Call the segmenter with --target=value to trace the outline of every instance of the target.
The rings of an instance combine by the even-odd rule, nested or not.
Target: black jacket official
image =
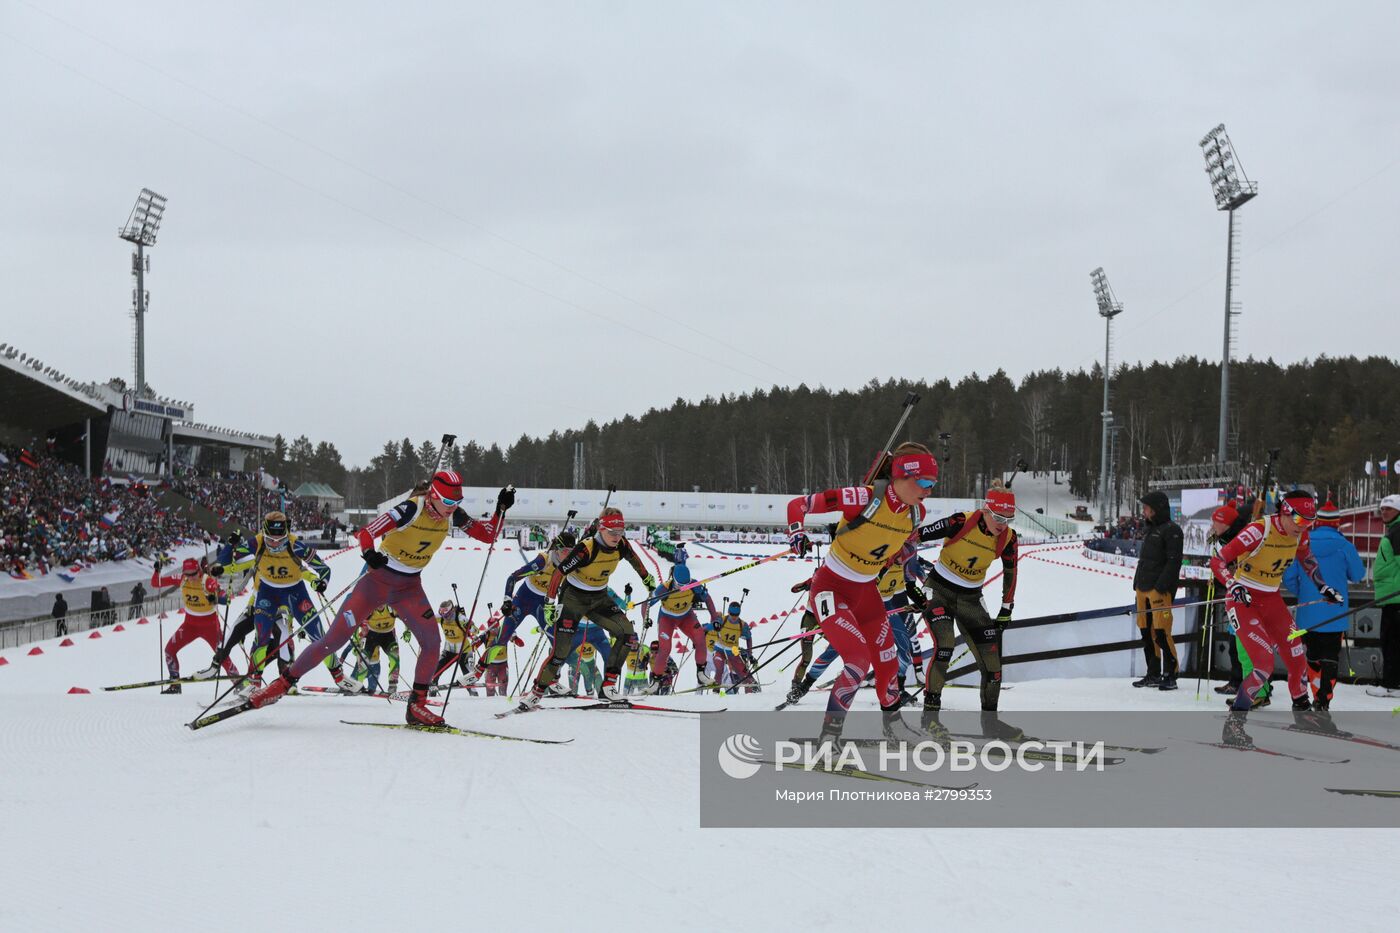
[[[1179,585],[1179,577],[1183,556],[1183,533],[1180,527],[1170,519],[1170,504],[1164,492],[1154,490],[1145,494],[1140,500],[1143,504],[1151,507],[1153,513],[1146,533],[1141,542],[1138,564],[1134,578],[1134,589],[1140,592],[1151,591],[1174,595]]]

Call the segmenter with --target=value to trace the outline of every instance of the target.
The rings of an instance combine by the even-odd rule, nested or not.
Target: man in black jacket
[[[1162,690],[1177,689],[1178,658],[1172,636],[1172,602],[1178,589],[1184,539],[1182,529],[1171,520],[1169,500],[1163,491],[1150,491],[1141,498],[1143,516],[1147,523],[1147,531],[1141,543],[1134,583],[1136,593],[1137,619],[1147,664],[1147,675],[1133,683],[1133,687],[1157,687]]]

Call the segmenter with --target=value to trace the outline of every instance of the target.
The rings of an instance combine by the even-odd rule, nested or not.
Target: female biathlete
[[[850,486],[795,498],[788,504],[789,540],[797,556],[804,556],[812,545],[803,528],[808,516],[838,512],[842,515],[824,562],[812,579],[807,602],[829,644],[837,649],[845,665],[830,695],[821,740],[837,741],[853,696],[868,670],[875,669],[875,686],[884,717],[885,733],[891,737],[918,741],[923,738],[899,721],[898,712],[902,697],[895,683],[898,667],[894,633],[876,582],[888,564],[903,558],[905,543],[917,532],[926,512],[921,501],[932,492],[938,473],[937,461],[924,445],[905,442],[886,457],[873,486]]]
[[[277,701],[309,670],[347,642],[355,628],[379,606],[389,606],[416,636],[420,651],[415,669],[413,689],[405,717],[409,725],[443,725],[443,719],[427,707],[428,690],[437,669],[441,639],[435,613],[424,591],[420,574],[455,526],[477,540],[492,543],[503,525],[505,514],[514,502],[514,487],[506,486],[498,493],[495,512],[489,522],[474,521],[458,508],[462,499],[461,478],[453,471],[439,471],[427,486],[362,528],[357,537],[368,571],[358,580],[325,635],[304,650],[284,675],[253,693],[248,702],[256,709]],[[374,541],[382,537],[377,549]]]
[[[1296,712],[1311,708],[1305,678],[1307,668],[1303,641],[1289,639],[1294,620],[1278,591],[1285,572],[1296,559],[1323,598],[1332,603],[1341,603],[1344,597],[1324,580],[1310,549],[1307,532],[1317,515],[1316,499],[1307,491],[1297,490],[1283,494],[1277,513],[1250,524],[1209,561],[1212,571],[1227,593],[1226,609],[1231,629],[1237,634],[1255,668],[1242,682],[1236,697],[1229,703],[1233,714],[1226,722],[1223,740],[1231,744],[1251,744],[1243,730],[1243,719],[1272,670],[1274,650],[1280,654],[1287,670],[1288,686]]]

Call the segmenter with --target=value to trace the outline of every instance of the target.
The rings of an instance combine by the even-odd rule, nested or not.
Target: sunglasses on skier
[[[920,477],[915,480],[916,484],[921,488],[927,490],[932,490],[936,485],[937,480]]]

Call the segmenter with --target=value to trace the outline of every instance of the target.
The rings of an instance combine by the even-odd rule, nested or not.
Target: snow
[[[44,641],[40,657],[9,649],[0,670],[0,930],[125,930],[172,922],[205,930],[386,930],[436,926],[621,930],[665,928],[824,929],[883,918],[955,929],[1169,929],[1211,917],[1294,918],[1276,884],[1259,884],[1257,871],[1230,872],[1235,859],[1327,872],[1327,912],[1332,924],[1374,930],[1397,904],[1392,882],[1400,841],[1396,831],[1217,831],[1213,830],[733,831],[699,830],[695,720],[676,717],[548,711],[496,721],[506,702],[454,692],[448,718],[458,725],[525,736],[577,739],[563,747],[346,727],[339,719],[402,721],[402,706],[367,698],[300,696],[193,734],[183,727],[213,698],[213,685],[196,685],[177,697],[146,690],[103,693],[100,686],[156,678],[161,640],[155,620],[63,647]],[[1021,616],[1126,603],[1130,583],[1066,548],[1029,549],[1016,608]],[[1174,694],[1131,689],[1123,678],[1054,678],[1050,667],[1029,681],[1012,668],[1003,709],[1205,709],[1190,684]],[[795,603],[789,589],[812,565],[780,560],[717,583],[716,597],[751,587],[746,616],[781,614]],[[430,564],[425,581],[433,601],[450,595],[451,581],[469,602],[486,553],[458,538]],[[498,602],[505,575],[523,556],[511,547],[493,555],[482,601]],[[789,673],[763,693],[725,698],[729,708],[771,709]],[[1392,703],[1343,686],[1334,709],[1387,709]],[[700,577],[741,565],[745,559],[696,553],[691,563]],[[1066,642],[1101,637],[1098,630],[1051,625],[1036,635]],[[360,569],[355,553],[332,557],[335,590]],[[973,710],[976,690],[948,690],[945,706]],[[186,672],[206,665],[209,651],[195,644],[180,659]],[[688,695],[666,699],[672,706],[715,707],[718,699]],[[1133,624],[1126,618],[1093,623],[1125,638]],[[779,629],[775,620],[756,627],[756,642]],[[322,668],[303,682],[330,683]],[[856,706],[874,706],[866,691]]]

